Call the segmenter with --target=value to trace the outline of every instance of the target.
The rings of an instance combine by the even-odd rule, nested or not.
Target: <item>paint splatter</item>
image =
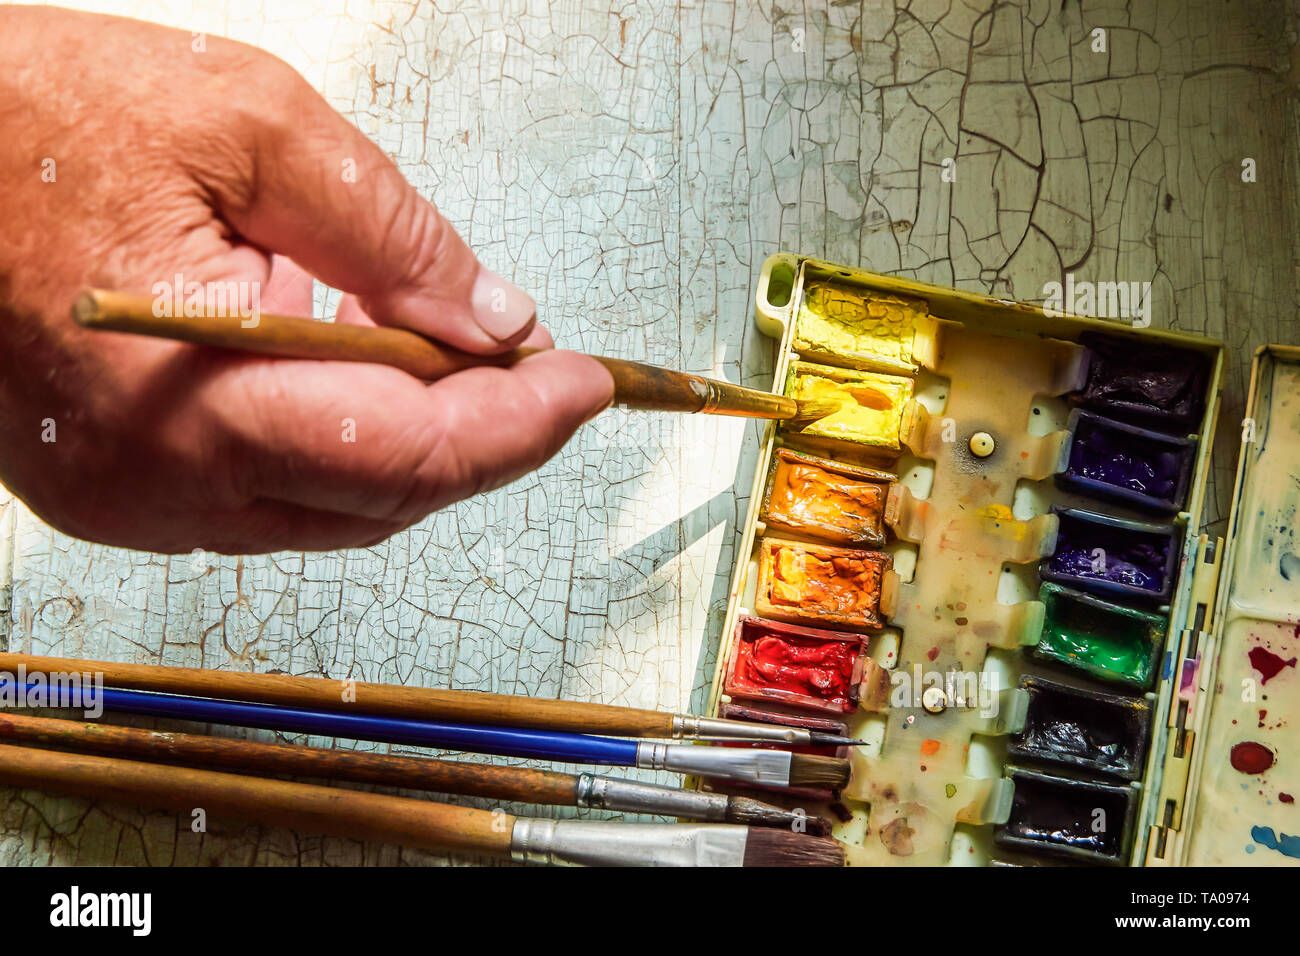
[[[1252,667],[1261,674],[1261,684],[1265,684],[1274,677],[1285,667],[1295,667],[1297,663],[1297,657],[1285,660],[1260,646],[1253,647],[1248,655]]]
[[[1278,836],[1272,828],[1261,826],[1254,826],[1251,831],[1252,838],[1256,843],[1279,852],[1291,858],[1300,859],[1300,836],[1288,835],[1284,833]]]
[[[937,753],[941,745],[939,740],[928,738],[921,744],[921,750],[923,754],[930,755]]]
[[[957,791],[956,785],[949,783],[945,785],[945,796],[950,799],[956,795]]]
[[[1256,775],[1264,773],[1272,767],[1275,761],[1275,756],[1273,751],[1261,744],[1251,741],[1235,744],[1230,751],[1230,760],[1232,767],[1240,772],[1251,775]]]
[[[1286,804],[1294,804],[1294,796],[1288,793],[1279,793],[1278,796],[1279,801]]]
[[[915,829],[908,826],[907,817],[902,817],[894,820],[883,827],[880,833],[880,840],[891,855],[907,857],[914,853],[912,838],[915,833]]]

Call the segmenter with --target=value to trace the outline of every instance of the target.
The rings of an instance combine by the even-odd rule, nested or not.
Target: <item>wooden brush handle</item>
[[[90,722],[36,717],[10,712],[0,714],[0,741],[38,744],[58,749],[134,758],[157,762],[179,762],[204,768],[243,771],[259,774],[306,776],[527,803],[576,806],[577,776],[557,772],[417,757],[268,743],[196,734],[162,732]]]
[[[599,704],[468,691],[433,689],[305,677],[169,667],[0,653],[0,671],[15,673],[21,665],[29,672],[101,674],[105,686],[359,713],[441,721],[636,737],[671,737],[672,715],[654,711]]]
[[[461,370],[479,366],[509,366],[539,349],[521,348],[499,355],[476,355],[444,346],[409,330],[322,322],[306,318],[267,314],[244,320],[236,316],[156,316],[152,297],[106,290],[87,290],[77,297],[72,310],[77,323],[90,328],[167,338],[191,343],[290,358],[365,362],[393,366],[425,381],[434,381]],[[793,399],[691,374],[620,359],[591,356],[609,371],[615,382],[615,403],[633,409],[710,413],[746,417],[790,419],[799,409]]]
[[[96,756],[63,753],[0,744],[0,783],[175,811],[186,816],[200,808],[213,818],[228,818],[310,832],[445,851],[508,856],[514,817],[493,812],[387,795]]]

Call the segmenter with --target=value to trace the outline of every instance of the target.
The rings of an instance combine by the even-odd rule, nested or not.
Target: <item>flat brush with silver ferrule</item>
[[[632,824],[527,818],[513,820],[510,838],[511,858],[519,862],[605,866],[715,867],[784,866],[844,867],[847,857],[843,846],[833,839],[778,830],[725,824]]]
[[[455,350],[409,330],[314,321],[308,318],[259,313],[253,323],[236,316],[216,314],[165,316],[155,314],[154,297],[109,290],[92,289],[81,292],[71,307],[74,320],[88,328],[165,338],[196,344],[288,358],[364,362],[393,366],[425,381],[435,381],[462,369],[480,366],[509,366],[540,350],[522,347],[500,355],[481,355]],[[840,410],[841,401],[799,400],[697,375],[617,358],[589,356],[606,368],[614,381],[614,402],[624,408],[812,422]]]
[[[637,744],[636,766],[645,769],[664,770],[706,777],[712,777],[776,787],[811,787],[838,790],[849,784],[849,761],[837,758],[754,748],[715,747],[644,742]]]

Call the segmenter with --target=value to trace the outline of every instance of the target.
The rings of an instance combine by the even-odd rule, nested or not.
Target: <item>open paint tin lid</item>
[[[1300,757],[1294,743],[1300,724],[1300,540],[1297,536],[1297,512],[1300,508],[1300,347],[1266,346],[1254,358],[1227,542],[1202,539],[1179,657],[1180,671],[1169,714],[1170,736],[1156,824],[1146,862],[1192,865],[1270,865],[1300,862]],[[1167,807],[1176,818],[1161,819],[1161,806]]]

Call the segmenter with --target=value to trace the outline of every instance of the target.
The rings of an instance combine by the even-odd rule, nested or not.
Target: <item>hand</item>
[[[160,284],[237,290],[242,309],[310,315],[311,274],[346,293],[338,321],[401,325],[478,354],[552,344],[528,295],[484,268],[444,218],[408,184],[395,166],[284,63],[257,49],[209,36],[195,53],[190,34],[130,20],[48,9],[0,7],[0,378],[0,479],[50,524],[81,538],[162,552],[322,549],[375,543],[452,501],[510,482],[553,456],[576,428],[611,403],[612,381],[601,365],[580,355],[549,350],[506,369],[473,368],[429,385],[391,368],[363,364],[270,359],[78,328],[69,307],[80,288],[94,286],[159,295]]]

